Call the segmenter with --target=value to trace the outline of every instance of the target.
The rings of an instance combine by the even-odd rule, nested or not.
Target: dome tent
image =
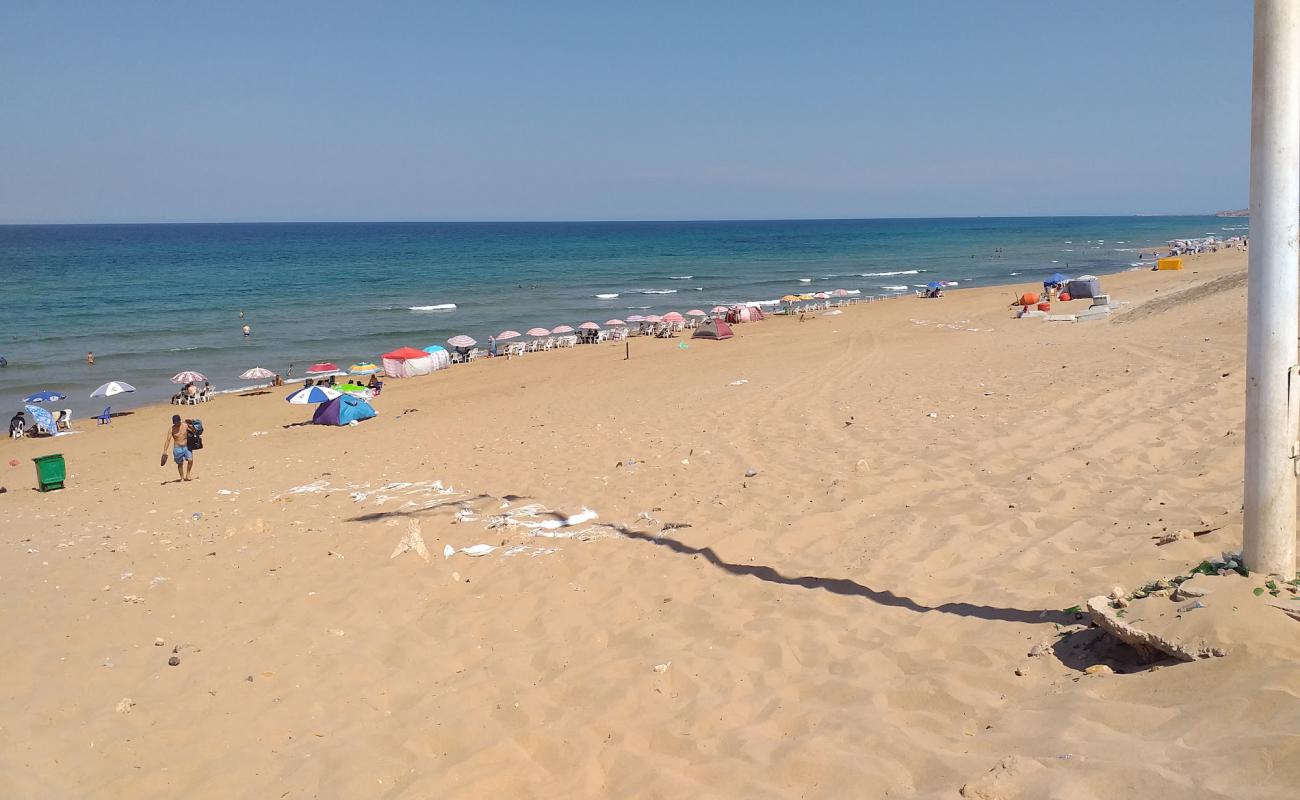
[[[443,346],[435,344],[425,348],[425,352],[429,355],[433,372],[434,371],[451,368],[450,354]]]
[[[724,321],[720,319],[711,319],[701,324],[693,333],[692,338],[720,340],[732,338],[734,335],[729,325]]]
[[[428,374],[433,370],[432,361],[429,354],[423,351],[408,347],[403,347],[382,355],[383,368],[386,375],[392,378],[405,378]]]
[[[364,400],[346,394],[341,395],[326,403],[319,405],[313,415],[312,420],[314,424],[343,426],[359,421],[375,417],[376,413],[372,406]]]

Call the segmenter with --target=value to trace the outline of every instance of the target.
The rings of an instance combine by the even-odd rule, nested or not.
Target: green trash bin
[[[36,465],[38,485],[39,490],[43,492],[63,488],[66,477],[66,465],[62,454],[54,454],[38,457],[33,459]]]

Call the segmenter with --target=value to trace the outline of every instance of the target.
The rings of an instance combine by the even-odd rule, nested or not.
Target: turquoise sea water
[[[588,223],[406,223],[0,226],[0,351],[10,364],[0,371],[0,408],[18,408],[20,397],[39,389],[61,389],[81,416],[105,405],[86,396],[107,380],[127,380],[141,391],[112,399],[115,409],[163,399],[175,390],[166,378],[181,370],[200,370],[220,389],[237,388],[239,372],[256,365],[283,373],[291,362],[297,377],[312,361],[329,360],[345,366],[405,344],[421,348],[464,332],[482,341],[502,329],[569,324],[775,298],[787,293],[844,288],[875,296],[907,291],[930,280],[958,281],[960,287],[1015,282],[1033,285],[1052,272],[1100,274],[1133,268],[1140,253],[1174,238],[1243,234],[1245,220],[1209,217],[1087,217],[802,221]],[[87,350],[97,354],[94,368],[84,363]],[[250,340],[240,334],[245,321],[253,328]]]

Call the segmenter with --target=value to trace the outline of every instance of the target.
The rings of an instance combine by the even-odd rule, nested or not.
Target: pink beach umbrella
[[[185,384],[195,382],[202,382],[207,380],[204,375],[196,371],[184,371],[172,376],[170,382],[177,384]]]
[[[551,331],[548,329],[539,327],[535,327],[529,329],[525,334],[532,337],[545,337],[551,335]]]
[[[642,322],[646,319],[643,315],[635,314],[627,317],[627,322],[632,323],[637,323]]]
[[[573,333],[575,329],[567,325],[561,325],[551,329],[550,333],[558,335]]]
[[[466,335],[460,335],[454,336],[447,340],[448,344],[455,348],[463,348],[472,347],[477,344],[476,340]]]
[[[723,314],[727,313],[729,309],[727,307],[718,305],[710,309],[710,313],[717,314]]]
[[[704,317],[708,315],[702,310],[695,309],[687,311],[685,316],[696,317]]]
[[[616,319],[609,319],[604,324],[608,327],[626,327],[627,323],[622,320]]]
[[[683,315],[676,311],[672,311],[662,316],[662,321],[667,322],[683,322],[684,319]]]
[[[601,328],[597,323],[588,321],[583,323],[578,326],[580,330],[598,330]]]
[[[662,317],[658,315],[648,315],[643,318],[643,322],[654,323],[659,323],[664,321]]]
[[[832,291],[831,294],[836,297],[844,297],[848,296],[848,291],[844,289],[840,288]]]
[[[306,374],[311,375],[336,372],[338,371],[338,366],[330,362],[319,362],[312,365],[306,370]]]
[[[240,379],[245,380],[256,380],[273,379],[276,374],[262,367],[254,367],[240,374]]]
[[[495,337],[497,341],[503,341],[518,338],[522,335],[518,332],[513,330],[504,330]]]
[[[825,292],[818,292],[814,294],[814,299],[823,300],[828,299],[828,294]]]

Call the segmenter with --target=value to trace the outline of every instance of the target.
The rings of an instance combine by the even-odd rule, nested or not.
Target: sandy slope
[[[1028,649],[1080,628],[1063,609],[1118,585],[1133,586],[1239,545],[1244,285],[1233,279],[1245,257],[1232,252],[1193,259],[1184,274],[1133,273],[1105,280],[1114,297],[1133,303],[1111,321],[1071,324],[1014,321],[1004,310],[1012,290],[976,290],[854,307],[841,316],[745,325],[729,343],[632,341],[630,362],[615,344],[472,365],[390,387],[376,420],[346,430],[292,425],[308,415],[274,395],[223,398],[198,410],[209,430],[192,485],[161,484],[175,469],[156,465],[170,409],[150,409],[56,442],[3,442],[0,508],[0,621],[11,642],[0,676],[0,796],[95,797],[811,797],[958,796],[1041,797],[1279,797],[1300,783],[1300,626],[1250,605],[1215,632],[1233,648],[1225,659],[1110,676],[1082,675],[1101,655],[1064,646],[1031,660]],[[68,490],[47,496],[31,491],[31,457],[58,445],[74,474]],[[600,518],[547,538],[520,524],[564,518],[590,507]],[[1157,549],[1150,538],[1165,529],[1221,527],[1216,533]],[[442,558],[443,547],[497,544],[490,556]],[[430,553],[389,556],[416,531]],[[538,503],[538,516],[490,519]]]

